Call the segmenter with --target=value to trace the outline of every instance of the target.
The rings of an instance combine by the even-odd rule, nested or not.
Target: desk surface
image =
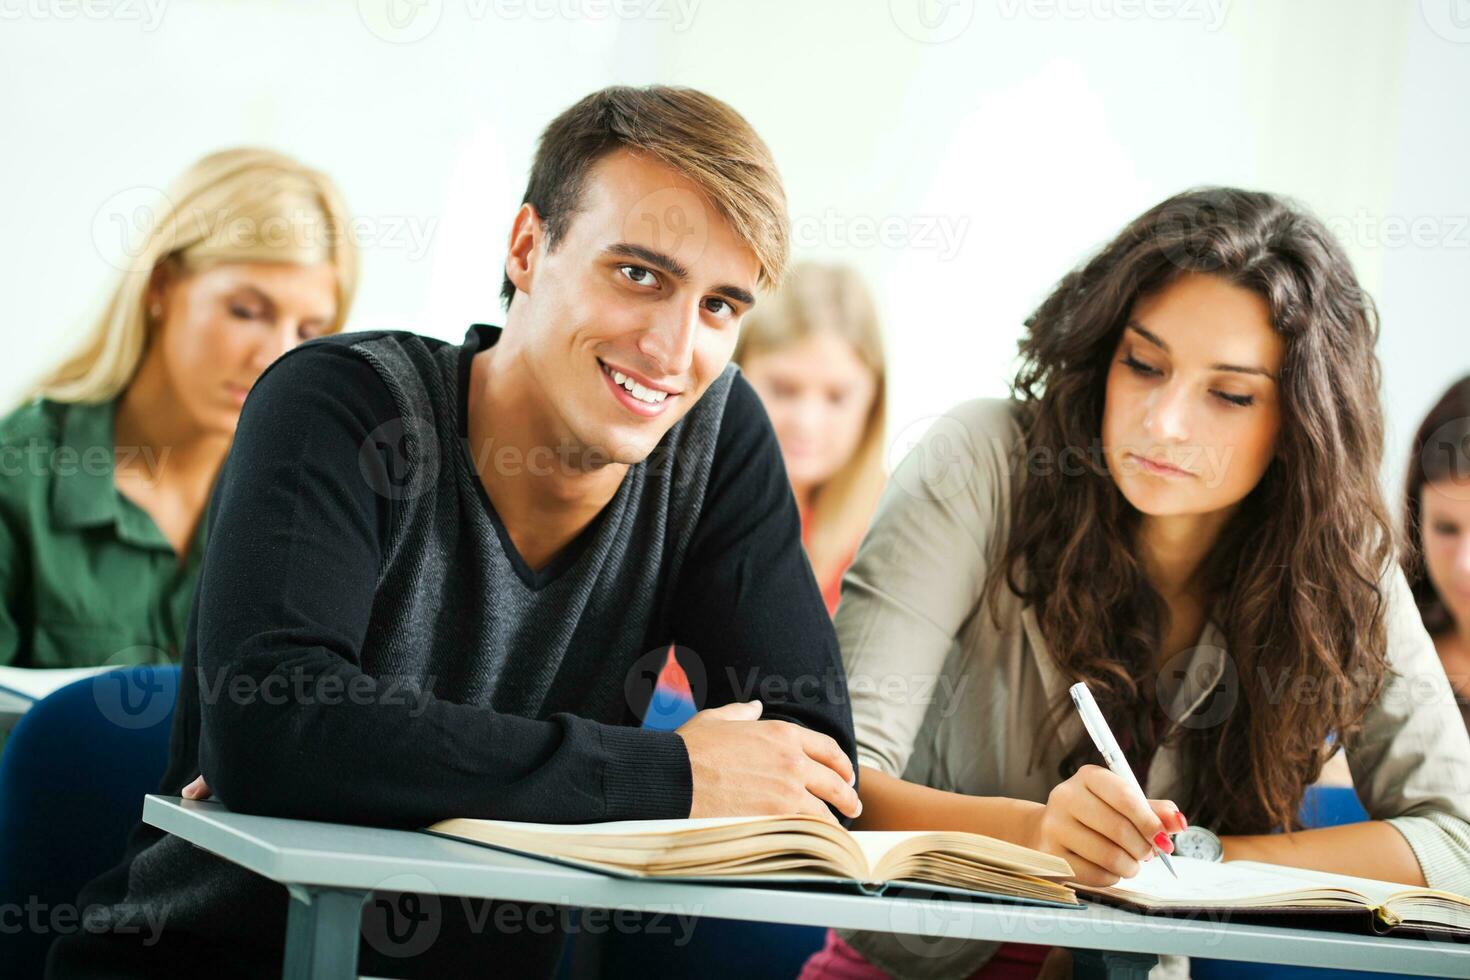
[[[790,889],[740,887],[619,879],[423,833],[235,814],[217,802],[148,795],[144,804],[143,821],[280,883],[366,890],[376,889],[758,921],[894,932],[909,935],[918,951],[959,938],[1038,943],[1086,948],[1439,976],[1470,976],[1470,945],[1197,920],[1164,919],[1093,904],[1080,911],[966,900],[879,897]]]

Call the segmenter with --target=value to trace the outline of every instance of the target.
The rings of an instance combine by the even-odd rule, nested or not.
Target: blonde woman
[[[0,664],[43,668],[177,661],[204,546],[206,505],[251,385],[273,359],[306,339],[342,330],[355,287],[358,267],[340,194],[329,178],[281,154],[259,149],[228,149],[200,159],[169,189],[133,260],[80,349],[40,379],[28,400],[0,423]]]
[[[885,363],[875,305],[855,269],[809,263],[796,265],[785,287],[753,310],[736,348],[735,359],[758,394],[773,424],[802,520],[803,542],[830,613],[835,612],[842,578],[873,513],[885,479],[882,468],[885,404]]]
[[[762,299],[745,320],[733,357],[759,396],[773,424],[801,519],[802,541],[830,615],[836,611],[843,576],[874,511],[884,483],[885,358],[876,308],[858,273],[848,266],[796,263],[780,290]],[[676,727],[696,710],[688,679],[670,651],[644,722],[651,727]]]

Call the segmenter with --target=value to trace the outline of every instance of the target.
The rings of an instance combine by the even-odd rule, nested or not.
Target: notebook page
[[[1416,886],[1338,874],[1251,862],[1231,862],[1240,865],[1246,865],[1286,877],[1296,878],[1302,882],[1302,887],[1313,885],[1320,887],[1339,887],[1360,893],[1374,905],[1381,905],[1391,896],[1399,892],[1410,890]]]
[[[1230,902],[1246,902],[1323,887],[1314,881],[1281,874],[1272,866],[1241,862],[1218,863],[1179,857],[1171,857],[1179,878],[1173,877],[1158,858],[1145,862],[1136,877],[1119,881],[1111,890],[1124,896],[1134,895],[1171,902],[1207,906]]]

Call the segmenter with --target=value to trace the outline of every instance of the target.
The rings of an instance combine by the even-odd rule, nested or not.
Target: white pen
[[[1080,682],[1070,687],[1069,692],[1086,729],[1110,770],[1130,784],[1141,801],[1147,806],[1147,798],[1103,716],[1086,683]],[[1179,877],[1167,855],[1153,841],[1149,842],[1173,877]]]

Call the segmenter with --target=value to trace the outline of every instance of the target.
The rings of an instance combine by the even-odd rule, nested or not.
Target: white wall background
[[[0,265],[4,278],[0,399],[7,405],[81,334],[118,272],[121,226],[143,187],[163,187],[195,157],[226,144],[261,143],[288,151],[336,176],[361,222],[365,262],[352,328],[406,327],[457,340],[470,320],[496,320],[502,249],[538,131],[557,111],[602,84],[666,82],[702,87],[734,104],[771,144],[788,183],[798,256],[853,262],[869,276],[885,316],[891,358],[893,439],[905,441],[928,417],[969,396],[1003,394],[1022,320],[1057,277],[1139,211],[1172,192],[1199,183],[1228,183],[1294,194],[1339,230],[1382,311],[1390,486],[1397,487],[1405,440],[1443,386],[1470,369],[1470,99],[1470,2],[1462,0],[381,0],[0,0],[0,216]]]

